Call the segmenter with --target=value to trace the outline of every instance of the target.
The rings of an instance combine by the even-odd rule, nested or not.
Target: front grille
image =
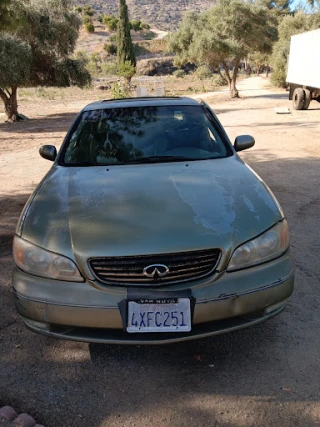
[[[210,274],[214,271],[220,256],[220,250],[216,249],[206,250],[188,252],[154,255],[115,257],[105,257],[93,258],[89,260],[89,264],[94,275],[99,281],[108,284],[145,286],[149,285],[158,286],[165,284],[170,284],[187,281],[192,281]],[[149,265],[164,265],[169,268],[169,272],[163,277],[150,278],[145,276],[143,270]]]

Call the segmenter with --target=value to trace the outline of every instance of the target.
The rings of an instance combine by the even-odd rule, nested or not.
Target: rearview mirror
[[[237,152],[253,147],[255,143],[255,139],[252,136],[248,135],[241,135],[237,137],[236,137],[234,145],[234,147]]]
[[[56,159],[57,153],[56,147],[52,145],[45,145],[41,147],[40,146],[39,152],[42,157],[48,160],[53,161]]]

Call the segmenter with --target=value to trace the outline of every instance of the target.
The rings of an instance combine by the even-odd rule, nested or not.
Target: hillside
[[[127,0],[130,15],[130,19],[140,19],[144,22],[163,30],[172,30],[176,28],[184,13],[184,12],[193,10],[199,12],[208,9],[214,4],[214,0],[156,0]],[[117,14],[118,0],[77,0],[78,5],[85,5],[89,4],[99,13]]]

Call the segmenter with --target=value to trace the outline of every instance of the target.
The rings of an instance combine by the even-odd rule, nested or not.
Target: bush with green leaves
[[[212,83],[214,87],[218,87],[227,85],[227,80],[223,78],[218,74],[213,74],[211,78]]]
[[[115,85],[111,88],[112,98],[115,99],[127,98],[131,95],[129,90],[128,89],[127,85],[125,85],[121,82],[118,82],[114,84]]]
[[[142,29],[143,30],[150,30],[150,28],[151,28],[149,24],[143,23],[141,23],[140,26]]]
[[[94,9],[89,5],[85,6],[84,6],[82,10],[83,14],[91,17],[96,13]]]
[[[105,51],[110,55],[116,55],[117,53],[117,46],[113,43],[105,43],[103,48],[104,48]]]
[[[102,62],[101,65],[101,74],[104,76],[113,76],[117,75],[117,70],[118,72],[117,65],[115,62]]]
[[[93,23],[91,21],[86,23],[85,22],[84,27],[86,31],[87,32],[91,34],[95,32],[95,28]]]
[[[200,65],[196,70],[194,74],[201,80],[209,78],[212,76],[212,73],[208,66],[204,65]]]
[[[82,21],[84,25],[88,23],[92,23],[92,20],[90,16],[86,15],[85,14],[82,18]]]
[[[183,78],[185,77],[185,73],[184,70],[180,69],[177,70],[176,70],[172,73],[175,77],[179,78]]]
[[[131,29],[137,32],[140,31],[142,31],[141,22],[140,20],[131,20],[130,23],[130,29]]]
[[[136,72],[136,66],[131,63],[132,62],[128,60],[124,62],[118,64],[118,74],[120,77],[124,77],[128,84],[129,83]]]
[[[102,21],[103,23],[109,31],[115,31],[117,30],[118,20],[115,16],[111,15],[104,15]]]

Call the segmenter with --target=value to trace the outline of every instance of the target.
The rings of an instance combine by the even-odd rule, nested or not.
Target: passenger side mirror
[[[248,135],[241,135],[237,137],[236,137],[234,145],[234,147],[237,152],[253,147],[255,143],[255,139],[252,136]]]
[[[57,153],[56,147],[52,145],[45,145],[41,147],[40,146],[39,152],[42,157],[48,160],[53,161],[56,159]]]

